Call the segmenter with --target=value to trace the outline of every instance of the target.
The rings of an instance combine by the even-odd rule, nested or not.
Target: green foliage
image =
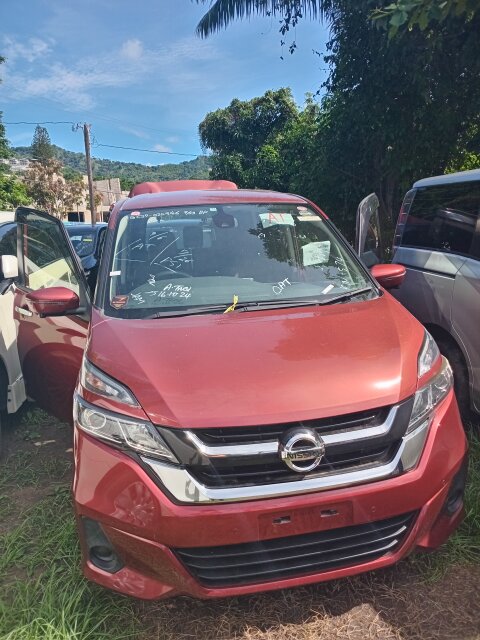
[[[464,153],[478,153],[480,118],[480,63],[479,48],[480,16],[474,16],[467,23],[462,17],[448,16],[434,28],[414,29],[406,37],[391,39],[387,32],[369,19],[378,0],[324,0],[316,4],[330,24],[330,39],[325,60],[331,69],[320,108],[311,99],[304,110],[292,109],[287,118],[276,123],[272,113],[272,129],[256,127],[253,106],[259,99],[244,103],[234,100],[229,107],[208,115],[200,126],[202,143],[214,152],[213,169],[214,176],[235,180],[242,186],[271,188],[299,192],[313,199],[326,209],[347,236],[352,237],[356,207],[365,194],[375,191],[379,197],[382,209],[393,223],[398,212],[402,196],[415,179],[444,172],[450,165],[461,166]],[[245,13],[239,13],[239,2],[231,4],[230,20],[262,11],[260,2],[257,8],[245,1]],[[276,101],[271,100],[266,104],[272,111]],[[244,130],[254,130],[249,139]]]
[[[12,210],[21,205],[28,205],[31,201],[29,197],[24,183],[20,181],[13,176],[7,175],[0,173],[0,210]]]
[[[34,134],[31,147],[31,157],[36,161],[44,165],[54,157],[54,153],[48,132],[44,127],[37,125]]]
[[[311,18],[316,18],[323,15],[323,5],[327,3],[317,0],[201,0],[196,0],[197,4],[203,4],[210,3],[210,7],[197,26],[197,34],[202,37],[206,37],[226,27],[234,20],[248,18],[255,14],[265,16],[282,17],[282,33],[288,31],[290,27],[294,27],[300,18],[307,15]]]
[[[210,174],[210,159],[204,156],[200,156],[190,161],[185,161],[178,164],[169,163],[164,165],[148,166],[137,163],[130,163],[97,158],[93,158],[93,174],[95,180],[119,177],[122,183],[126,185],[140,182],[182,179],[208,179]],[[68,179],[74,179],[74,177],[86,174],[85,154],[68,151],[56,145],[52,145],[54,156],[64,167],[64,176]],[[14,147],[12,151],[16,157],[32,157],[31,147]]]
[[[466,21],[470,21],[474,16],[480,14],[480,0],[399,0],[373,10],[372,17],[381,26],[388,29],[390,38],[395,37],[400,28],[410,30],[417,26],[422,32],[437,23],[443,23],[446,19],[460,17]]]
[[[280,89],[276,91],[268,91],[262,96],[249,101],[233,100],[229,106],[208,114],[199,126],[200,138],[203,146],[213,151],[212,177],[232,180],[242,187],[250,187],[282,189],[288,185],[287,169],[283,153],[283,140],[299,120],[301,115],[289,89]]]

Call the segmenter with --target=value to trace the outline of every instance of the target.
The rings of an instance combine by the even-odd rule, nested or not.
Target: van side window
[[[465,255],[470,255],[480,204],[480,182],[464,182],[437,186],[418,188],[415,195],[406,221],[401,244],[405,246],[417,247]]]

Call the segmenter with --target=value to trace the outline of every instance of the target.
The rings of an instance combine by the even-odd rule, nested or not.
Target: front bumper
[[[154,599],[179,594],[187,594],[200,598],[223,597],[289,587],[340,578],[391,565],[417,548],[432,549],[443,543],[461,521],[463,511],[461,502],[454,513],[445,513],[444,508],[452,482],[465,460],[466,442],[455,399],[452,391],[437,409],[418,467],[411,471],[393,478],[334,490],[247,502],[189,506],[174,504],[136,462],[121,452],[107,446],[76,430],[74,495],[76,512],[80,525],[84,517],[99,522],[122,562],[122,568],[110,574],[90,561],[83,526],[79,527],[83,553],[83,566],[86,577],[108,588],[139,598]],[[413,524],[398,547],[373,560],[360,561],[352,565],[284,578],[218,588],[203,586],[184,566],[172,549],[229,545],[294,536],[321,530],[330,530],[379,521],[412,512],[417,514]]]

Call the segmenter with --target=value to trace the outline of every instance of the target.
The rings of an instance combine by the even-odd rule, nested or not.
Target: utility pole
[[[93,180],[91,159],[90,148],[90,124],[84,123],[83,126],[84,137],[85,147],[86,163],[88,183],[89,190],[89,194],[91,217],[91,222],[92,226],[96,224],[96,212],[94,198]]]

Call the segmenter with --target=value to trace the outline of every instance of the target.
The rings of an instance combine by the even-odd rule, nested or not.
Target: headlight
[[[406,434],[410,433],[426,420],[430,418],[430,415],[433,410],[446,396],[453,387],[453,376],[451,368],[447,360],[442,357],[442,366],[440,372],[426,385],[416,392],[410,421]]]
[[[84,356],[80,373],[80,383],[86,389],[98,395],[106,397],[127,405],[138,407],[139,404],[131,392],[124,386],[101,371],[89,362],[87,358]]]
[[[108,412],[86,402],[78,394],[77,393],[74,398],[74,418],[78,427],[96,438],[129,448],[139,453],[152,457],[179,463],[153,425],[149,422],[136,420],[129,417]]]
[[[435,341],[428,331],[426,330],[423,344],[418,359],[418,378],[420,378],[429,371],[440,356],[440,351]]]

